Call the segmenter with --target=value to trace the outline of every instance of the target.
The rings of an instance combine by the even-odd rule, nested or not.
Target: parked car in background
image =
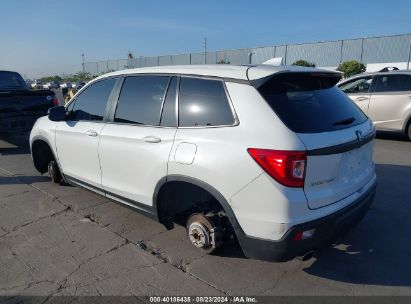
[[[86,83],[83,81],[79,81],[72,83],[72,88],[76,90],[78,90],[82,88]]]
[[[72,88],[72,83],[70,82],[64,82],[60,84],[60,87],[63,88]]]
[[[0,71],[0,133],[16,133],[30,131],[35,121],[40,117],[46,115],[49,108],[58,105],[58,101],[55,97],[54,92],[47,90],[29,90],[26,83],[21,76],[17,72],[5,71]]]
[[[27,88],[31,89],[32,87],[32,85],[33,81],[29,79],[26,79],[25,81]]]
[[[338,84],[338,87],[344,92],[360,107],[362,111],[372,119],[377,130],[400,132],[407,135],[411,141],[411,71],[396,70],[391,71],[362,74],[345,80]]]
[[[31,88],[34,89],[43,89],[43,82],[39,80],[34,80],[31,84]]]
[[[53,81],[49,82],[43,85],[43,89],[58,89],[60,87],[60,83],[57,81]]]

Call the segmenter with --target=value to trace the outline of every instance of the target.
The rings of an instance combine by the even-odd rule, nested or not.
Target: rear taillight
[[[52,100],[54,106],[58,106],[59,105],[59,101],[58,98],[54,97]]]
[[[288,187],[303,187],[304,183],[306,164],[306,152],[300,151],[284,151],[249,148],[248,152],[257,163],[273,178],[281,184]]]

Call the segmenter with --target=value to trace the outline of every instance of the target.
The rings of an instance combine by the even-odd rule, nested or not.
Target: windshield
[[[25,82],[21,76],[17,73],[13,72],[0,71],[0,90],[27,90],[27,86]]]
[[[317,76],[313,74],[299,73],[289,73],[275,76],[257,89],[288,128],[297,133],[314,133],[327,132],[347,128],[364,122],[367,118],[363,112],[340,90],[335,85],[335,80],[322,76]]]

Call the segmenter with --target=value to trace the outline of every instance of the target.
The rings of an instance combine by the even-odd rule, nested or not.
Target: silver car
[[[362,110],[366,114],[372,119],[377,130],[401,132],[405,134],[411,139],[411,71],[407,71],[395,70],[395,71],[364,74],[358,75],[338,83],[338,87],[350,97]]]

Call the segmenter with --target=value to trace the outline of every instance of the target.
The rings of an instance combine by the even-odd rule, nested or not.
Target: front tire
[[[48,174],[52,182],[60,184],[62,181],[62,177],[59,169],[57,164],[53,159],[48,165]]]
[[[411,142],[411,120],[408,124],[407,132],[408,138]]]

